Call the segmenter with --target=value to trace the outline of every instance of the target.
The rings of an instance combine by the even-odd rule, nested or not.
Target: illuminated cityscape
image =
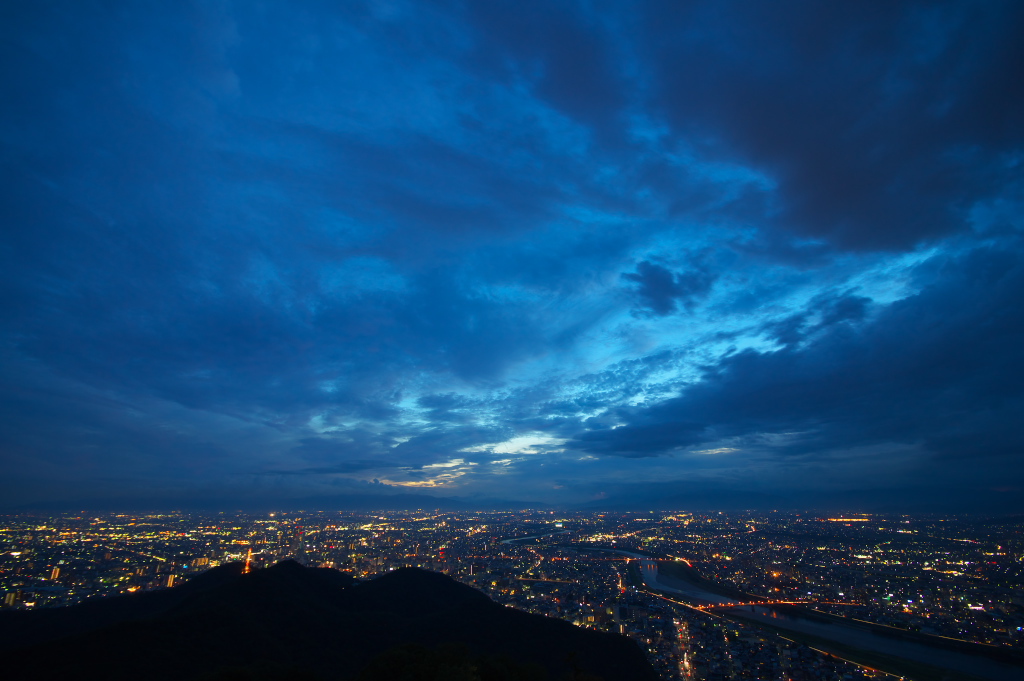
[[[956,668],[958,654],[966,664],[979,649],[993,651],[996,679],[1000,656],[1008,660],[1024,650],[1024,522],[929,516],[841,514],[830,517],[790,513],[655,513],[524,512],[418,513],[283,512],[266,514],[201,514],[7,515],[0,530],[0,588],[6,609],[34,609],[64,606],[104,596],[173,587],[212,567],[241,561],[254,571],[288,558],[310,566],[336,568],[364,580],[408,565],[446,573],[509,606],[634,638],[664,679],[853,679],[913,676],[925,660],[914,661],[913,648],[938,639],[945,642],[950,660],[928,657],[932,666]],[[870,630],[891,649],[866,650],[848,624]]]
[[[1024,1],[523,0],[168,2],[49,0],[4,3],[0,169],[0,680],[67,681],[1024,681],[1024,287]]]

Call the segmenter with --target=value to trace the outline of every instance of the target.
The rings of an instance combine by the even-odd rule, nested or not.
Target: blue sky
[[[1019,3],[507,2],[77,2],[15,4],[2,10],[2,238],[0,242],[0,493],[9,505],[146,498],[168,503],[406,492],[564,504],[702,499],[707,503],[870,504],[905,501],[908,507],[1016,508],[1023,497],[1024,337],[1024,173],[1024,13]]]

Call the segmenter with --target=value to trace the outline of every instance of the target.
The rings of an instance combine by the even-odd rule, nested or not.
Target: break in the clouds
[[[31,3],[5,8],[0,47],[3,233],[0,248],[0,445],[5,505],[74,501],[290,499],[403,491],[553,503],[803,504],[911,499],[919,507],[976,508],[980,499],[1012,507],[1024,486],[1023,314],[1024,12],[1017,3],[704,2],[380,3]]]

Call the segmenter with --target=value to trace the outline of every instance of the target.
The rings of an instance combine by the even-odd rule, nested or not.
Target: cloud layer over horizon
[[[0,111],[4,220],[0,265],[0,446],[5,506],[77,500],[299,499],[312,496],[408,492],[566,504],[621,500],[769,497],[794,504],[912,499],[919,508],[1018,508],[1024,487],[1024,357],[1024,42],[1024,9],[1016,3],[621,2],[379,2],[359,3],[45,3],[4,9],[2,77],[9,104]]]

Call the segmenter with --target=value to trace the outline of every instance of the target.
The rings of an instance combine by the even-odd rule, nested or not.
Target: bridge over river
[[[619,554],[638,561],[645,587],[660,595],[672,595],[684,598],[689,607],[726,616],[751,624],[769,628],[783,635],[787,633],[815,637],[816,646],[846,659],[859,650],[909,661],[916,664],[960,673],[966,676],[994,681],[1021,681],[1024,677],[1024,664],[1014,663],[1009,653],[993,646],[992,654],[985,654],[984,645],[933,637],[921,637],[917,640],[907,640],[897,629],[888,634],[885,627],[855,620],[836,617],[801,616],[792,606],[814,606],[809,602],[743,602],[710,592],[699,584],[674,575],[663,574],[659,569],[660,558],[620,549],[596,549],[587,547],[587,551],[599,551]],[[774,605],[791,606],[786,612],[776,609]],[[890,672],[876,661],[875,666]],[[967,652],[971,647],[975,647],[978,652]],[[829,650],[829,643],[838,645]],[[898,670],[891,673],[902,676]],[[924,642],[931,638],[935,642]]]

